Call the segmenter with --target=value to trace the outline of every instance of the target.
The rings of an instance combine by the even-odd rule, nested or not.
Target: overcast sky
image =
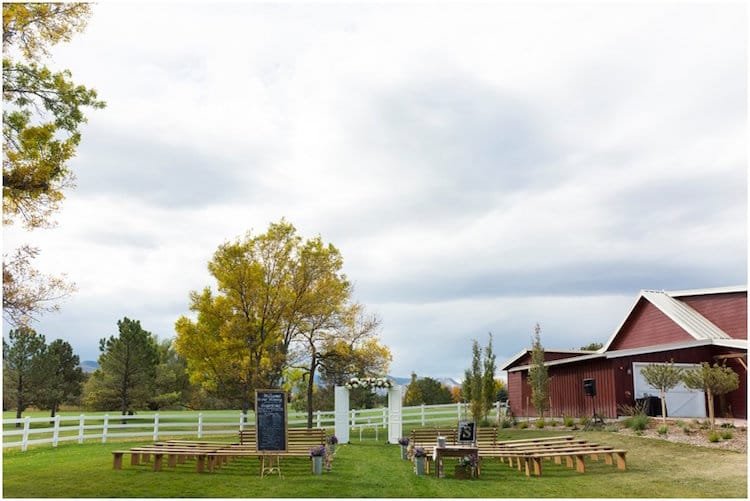
[[[499,364],[529,345],[535,322],[540,322],[544,347],[568,349],[607,339],[624,318],[640,289],[681,289],[743,284],[747,282],[747,15],[745,3],[492,3],[148,3],[98,3],[86,32],[54,50],[52,67],[71,69],[75,81],[97,89],[108,108],[90,112],[77,158],[71,162],[78,188],[69,192],[55,229],[30,232],[5,227],[5,252],[25,241],[42,247],[38,266],[47,273],[66,272],[80,291],[35,326],[50,340],[60,337],[71,342],[83,361],[98,358],[98,339],[117,333],[116,321],[127,315],[161,338],[174,337],[174,320],[188,312],[188,293],[213,283],[205,267],[218,245],[252,230],[259,234],[284,217],[305,237],[321,236],[341,249],[356,298],[383,318],[381,339],[393,352],[392,374],[459,378],[470,363],[472,338],[484,342],[492,331]]]

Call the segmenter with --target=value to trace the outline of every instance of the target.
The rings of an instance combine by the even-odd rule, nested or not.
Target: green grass
[[[273,477],[259,478],[258,461],[254,459],[236,460],[213,473],[197,474],[193,462],[153,473],[149,465],[131,467],[127,458],[121,471],[113,471],[111,452],[149,441],[110,443],[65,444],[55,449],[48,446],[33,447],[26,452],[5,450],[3,460],[3,493],[5,497],[241,497],[373,497],[396,498],[448,497],[541,498],[575,497],[650,498],[656,497],[683,498],[747,497],[747,467],[746,454],[603,432],[578,432],[577,436],[628,450],[628,470],[623,472],[603,462],[587,460],[587,473],[580,474],[561,465],[544,462],[542,478],[531,478],[495,460],[483,461],[481,479],[466,481],[415,476],[409,462],[401,460],[399,446],[376,442],[372,433],[362,442],[353,434],[351,444],[339,444],[333,470],[318,477],[311,476],[309,459],[282,459],[283,478]],[[560,434],[544,430],[500,430],[501,439]],[[446,464],[446,472],[452,471],[452,461]]]

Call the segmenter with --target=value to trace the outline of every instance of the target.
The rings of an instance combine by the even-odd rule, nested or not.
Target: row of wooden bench
[[[521,471],[525,471],[527,476],[542,476],[542,459],[552,460],[560,465],[564,459],[567,467],[575,468],[577,472],[585,473],[585,456],[597,461],[602,456],[607,464],[615,464],[619,470],[626,470],[626,450],[589,442],[570,435],[501,441],[497,439],[497,429],[492,427],[477,428],[476,441],[473,445],[478,451],[479,463],[478,468],[480,472],[482,459],[496,458],[503,462],[507,461],[510,467],[516,466]],[[409,448],[413,456],[414,447],[422,447],[426,453],[428,467],[437,443],[437,436],[445,437],[447,445],[456,445],[456,428],[416,428],[411,432]]]
[[[288,429],[287,434],[287,451],[257,451],[254,429],[239,431],[240,443],[201,441],[171,440],[112,452],[114,469],[121,469],[124,455],[131,454],[131,465],[138,465],[144,462],[149,462],[153,456],[153,471],[161,470],[165,456],[169,467],[174,467],[189,460],[196,460],[196,468],[198,472],[212,471],[235,458],[246,457],[255,457],[261,459],[261,475],[274,464],[278,468],[280,458],[289,457],[309,457],[311,448],[326,444],[326,432],[321,428],[312,429]]]

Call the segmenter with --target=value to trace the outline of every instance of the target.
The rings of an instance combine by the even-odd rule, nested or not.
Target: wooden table
[[[474,464],[478,464],[478,448],[470,446],[459,446],[435,447],[433,457],[435,464],[435,473],[438,478],[445,476],[443,470],[443,457],[457,457],[474,456]],[[477,476],[477,469],[473,467],[472,474]]]

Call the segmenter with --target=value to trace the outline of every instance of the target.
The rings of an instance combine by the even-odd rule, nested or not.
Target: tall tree
[[[8,335],[9,344],[3,338],[4,388],[4,393],[12,395],[16,409],[16,418],[20,419],[24,410],[32,404],[36,392],[39,386],[38,370],[39,362],[45,351],[45,338],[29,327],[22,326],[15,330],[11,330]]]
[[[666,392],[678,385],[682,378],[682,369],[675,367],[673,360],[666,364],[651,364],[641,369],[641,373],[644,377],[646,381],[651,387],[659,389],[660,393],[662,416],[662,421],[666,423]]]
[[[483,388],[482,353],[479,343],[473,339],[472,348],[472,360],[471,367],[465,373],[465,377],[463,389],[464,397],[469,403],[470,412],[476,421],[481,421],[485,418],[484,410],[485,406],[482,394]]]
[[[102,409],[118,408],[123,415],[136,408],[144,408],[153,392],[159,355],[156,341],[152,334],[142,328],[139,321],[125,317],[117,322],[119,336],[112,336],[100,340],[99,368],[92,374],[87,383],[87,400],[90,406]]]
[[[172,339],[165,339],[157,343],[158,357],[159,361],[156,367],[153,392],[148,402],[148,407],[153,410],[176,406],[187,406],[193,397],[192,389],[189,379],[186,360],[177,353]]]
[[[81,395],[84,376],[82,370],[79,366],[80,361],[78,356],[74,354],[71,346],[68,342],[58,339],[49,344],[40,359],[38,366],[39,376],[44,382],[37,387],[36,392],[35,404],[41,409],[50,409],[51,417],[55,416],[61,404],[73,401]]]
[[[69,41],[74,33],[82,31],[90,14],[89,3],[3,3],[3,224],[10,224],[19,220],[29,229],[52,225],[50,218],[63,198],[63,189],[71,185],[73,176],[67,164],[74,155],[81,138],[79,128],[86,120],[83,109],[105,107],[94,90],[74,84],[69,71],[54,72],[43,64],[42,59],[49,55],[49,47],[63,41]],[[10,256],[3,255],[3,317],[10,324],[16,326],[30,322],[39,314],[57,309],[58,300],[70,294],[75,288],[63,278],[43,275],[32,266],[31,262],[39,252],[37,248],[23,246]]]
[[[539,416],[543,417],[545,412],[549,407],[549,380],[547,368],[544,363],[545,360],[544,351],[540,338],[541,326],[537,323],[534,328],[534,333],[532,340],[531,362],[528,374],[528,381],[531,388],[531,400]]]
[[[739,387],[739,376],[731,368],[715,363],[712,367],[708,362],[703,362],[699,368],[691,369],[684,371],[682,377],[683,382],[688,388],[702,390],[706,393],[708,401],[709,417],[712,429],[715,427],[715,421],[714,400],[716,396],[720,396],[735,390]]]
[[[482,384],[483,416],[487,416],[492,408],[493,403],[497,400],[497,394],[495,377],[496,369],[496,357],[493,351],[492,341],[493,339],[492,333],[489,333],[488,343],[484,350]]]
[[[437,380],[429,377],[417,378],[415,373],[412,373],[412,378],[404,396],[404,405],[406,406],[446,404],[451,403],[453,399],[451,391]]]
[[[251,408],[256,388],[277,386],[286,361],[287,344],[284,333],[290,318],[296,318],[291,311],[295,299],[290,285],[295,258],[300,241],[293,226],[283,220],[271,225],[267,233],[254,237],[248,233],[245,238],[223,244],[218,249],[207,267],[217,283],[217,294],[207,287],[200,293],[190,292],[190,309],[198,315],[195,321],[183,316],[178,319],[175,326],[177,336],[175,341],[177,350],[187,361],[192,382],[201,384],[206,390],[236,399],[245,413]]]

